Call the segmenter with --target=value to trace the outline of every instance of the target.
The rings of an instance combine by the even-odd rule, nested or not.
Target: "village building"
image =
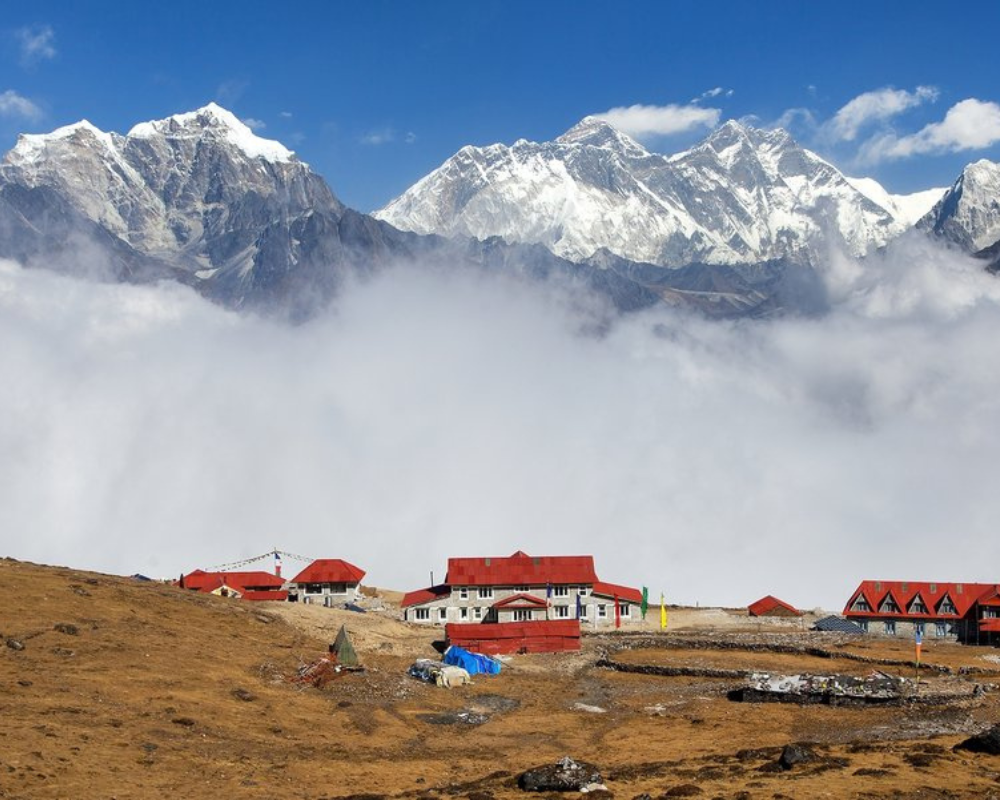
[[[288,599],[288,592],[283,590],[284,582],[282,578],[273,574],[263,571],[206,571],[198,569],[181,577],[177,584],[182,588],[218,596],[257,601],[283,601]]]
[[[314,561],[291,580],[288,585],[289,600],[332,607],[346,603],[352,603],[361,598],[360,582],[367,572],[342,559],[319,559]]]
[[[804,616],[802,612],[789,604],[771,595],[767,595],[748,606],[748,615],[752,617],[799,617]]]
[[[445,625],[449,623],[521,623],[550,620],[579,620],[582,627],[604,628],[641,621],[642,593],[638,589],[599,581],[592,556],[534,556],[518,551],[507,557],[450,558],[444,583],[407,593],[401,603],[405,620],[430,625]]]
[[[993,644],[1000,642],[1000,586],[995,584],[892,581],[868,581],[861,582],[846,604],[843,614],[867,632],[890,636],[913,638],[918,633],[929,639],[955,639],[968,643]]]

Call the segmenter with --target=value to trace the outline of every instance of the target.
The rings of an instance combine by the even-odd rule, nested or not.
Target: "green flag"
[[[648,587],[643,586],[642,590],[641,611],[642,619],[645,620],[647,612],[648,606]]]

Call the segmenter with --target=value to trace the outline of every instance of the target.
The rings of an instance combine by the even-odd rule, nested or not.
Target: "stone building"
[[[892,581],[868,581],[862,582],[851,596],[844,609],[844,615],[869,633],[909,638],[914,638],[918,632],[927,640],[940,639],[959,640],[968,643],[995,644],[1000,636],[1000,586],[995,584]]]
[[[507,557],[450,558],[444,583],[407,593],[401,603],[406,621],[434,625],[444,625],[448,623],[497,623],[579,619],[582,628],[604,628],[641,621],[640,606],[643,594],[637,589],[600,581],[596,575],[593,556],[534,556],[518,551]]]

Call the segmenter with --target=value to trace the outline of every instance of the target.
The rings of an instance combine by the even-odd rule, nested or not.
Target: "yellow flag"
[[[660,626],[661,630],[666,629],[668,620],[667,616],[667,612],[664,600],[664,596],[661,592],[660,615]]]

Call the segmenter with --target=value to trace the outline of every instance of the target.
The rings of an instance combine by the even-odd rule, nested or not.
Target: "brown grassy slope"
[[[403,674],[414,655],[429,654],[434,631],[419,630],[380,616],[242,603],[112,577],[0,560],[0,632],[26,644],[19,652],[0,644],[0,798],[140,798],[179,794],[195,798],[324,798],[365,792],[413,797],[519,796],[511,781],[520,770],[569,754],[601,766],[616,797],[628,799],[644,791],[656,797],[678,786],[696,786],[703,797],[987,797],[1000,787],[1000,758],[951,752],[961,730],[997,718],[995,695],[975,708],[853,709],[728,703],[718,681],[649,678],[594,669],[590,642],[583,653],[515,658],[501,675],[450,692],[421,684]],[[368,671],[340,679],[325,690],[299,690],[277,678],[324,651],[340,621],[351,628]],[[782,774],[759,770],[775,760],[776,751],[736,755],[742,748],[776,748],[795,739],[817,741],[821,761]],[[494,709],[498,700],[513,707],[478,727],[428,724],[426,715],[471,708]],[[746,667],[746,654],[726,653],[734,669]],[[605,708],[605,713],[589,713],[573,707],[578,702]],[[77,626],[77,635],[54,631],[59,622]],[[243,701],[233,694],[240,688],[254,697]]]

